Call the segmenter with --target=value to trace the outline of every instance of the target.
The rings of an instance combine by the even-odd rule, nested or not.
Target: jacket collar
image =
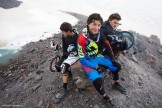
[[[88,27],[84,28],[82,31],[83,37],[88,38],[90,40],[91,40],[98,42],[100,37],[100,32],[95,35],[91,33],[89,32]],[[94,39],[96,35],[96,38],[98,39],[94,40]]]
[[[106,21],[102,24],[102,28],[107,28],[108,27],[112,29],[113,29],[108,21]]]

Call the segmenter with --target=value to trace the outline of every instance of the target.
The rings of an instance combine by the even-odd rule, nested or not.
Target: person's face
[[[70,31],[67,32],[63,31],[61,32],[64,37],[66,37],[70,35]]]
[[[117,26],[119,25],[119,20],[115,19],[112,20],[108,22],[110,23],[110,24],[113,29]]]
[[[99,31],[101,27],[101,22],[97,20],[94,20],[93,22],[88,25],[89,29],[89,31],[93,34],[97,34]]]

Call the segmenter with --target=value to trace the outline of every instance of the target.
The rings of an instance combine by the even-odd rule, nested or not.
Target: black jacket
[[[119,32],[115,30],[113,30],[113,29],[108,21],[106,21],[102,24],[101,28],[101,32],[105,35],[107,40],[109,40],[110,43],[112,47],[113,51],[116,51],[114,50],[118,51],[122,51],[127,49],[127,45],[126,41],[122,42],[118,42],[113,39],[112,36],[114,35],[118,35]]]
[[[117,32],[114,30],[113,29],[109,23],[110,22],[106,21],[102,24],[101,29],[101,31],[111,43],[112,40],[111,35],[113,35]]]
[[[67,47],[68,49],[69,45],[73,44],[75,46],[76,52],[77,50],[77,43],[78,35],[75,31],[73,36],[68,36],[66,37],[62,36],[62,46],[63,54],[63,58],[67,58],[69,54],[69,52],[67,52]]]

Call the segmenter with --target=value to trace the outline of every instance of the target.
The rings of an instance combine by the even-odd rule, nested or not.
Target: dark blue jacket
[[[106,37],[110,42],[110,44],[112,40],[111,35],[114,35],[116,31],[114,30],[113,29],[109,23],[110,22],[106,21],[102,24],[101,29],[101,31]]]

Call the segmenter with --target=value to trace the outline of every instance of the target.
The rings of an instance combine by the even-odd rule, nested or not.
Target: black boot
[[[65,88],[61,88],[60,93],[57,94],[55,98],[54,103],[57,104],[61,102],[64,97],[65,99],[65,97],[68,93],[69,91]]]
[[[126,94],[126,91],[124,87],[121,87],[123,86],[118,83],[120,82],[115,82],[113,86],[113,89],[117,90],[123,94]]]
[[[104,103],[106,104],[107,108],[114,108],[115,107],[114,104],[113,105],[109,97],[109,95],[108,97],[107,95],[103,97]]]

